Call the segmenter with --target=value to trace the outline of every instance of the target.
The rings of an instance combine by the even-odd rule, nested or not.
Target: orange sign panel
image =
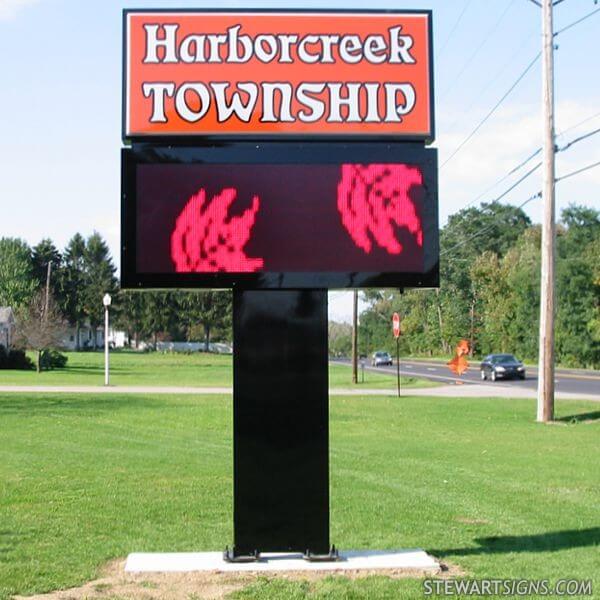
[[[181,136],[388,136],[431,141],[433,137],[431,12],[271,12],[125,11],[124,102],[124,137]]]

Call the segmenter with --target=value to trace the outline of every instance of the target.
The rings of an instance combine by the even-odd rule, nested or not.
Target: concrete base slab
[[[367,550],[340,552],[340,560],[333,562],[309,562],[303,559],[301,554],[289,553],[263,553],[259,561],[250,563],[229,563],[224,561],[222,552],[176,553],[133,553],[128,556],[125,567],[125,572],[183,572],[206,571],[235,572],[273,572],[296,571],[332,571],[389,569],[438,573],[441,569],[440,564],[420,548],[394,551]]]

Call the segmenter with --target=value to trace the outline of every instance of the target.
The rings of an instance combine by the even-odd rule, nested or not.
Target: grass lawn
[[[558,415],[569,419],[547,427],[534,423],[534,400],[391,397],[334,397],[331,401],[331,540],[341,548],[423,548],[477,577],[549,578],[594,578],[595,593],[600,592],[600,440],[598,404],[582,402],[559,402]],[[0,394],[0,598],[70,587],[94,578],[104,563],[133,551],[165,551],[216,550],[231,542],[231,402],[220,396],[64,395]],[[353,580],[337,576],[314,582],[260,579],[235,594],[239,598],[422,598],[422,581],[377,576]]]
[[[188,354],[174,353],[139,353],[127,351],[111,352],[110,363],[111,384],[127,386],[143,385],[148,386],[212,386],[219,387],[232,385],[232,356],[201,353]],[[67,368],[39,373],[34,371],[0,370],[0,385],[104,385],[104,356],[102,352],[68,352]],[[364,371],[364,381],[357,385],[367,388],[392,388],[396,386],[396,380],[394,376]],[[342,365],[330,365],[330,387],[351,387],[351,369]],[[404,376],[400,384],[404,387],[432,387],[437,383]]]

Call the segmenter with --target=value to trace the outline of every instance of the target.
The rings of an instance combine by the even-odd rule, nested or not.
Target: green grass
[[[111,352],[110,363],[110,380],[112,385],[121,386],[168,386],[219,387],[232,385],[232,356],[201,353],[188,354],[174,353],[139,353],[127,351]],[[39,373],[34,371],[0,370],[0,385],[44,385],[51,386],[104,385],[104,356],[102,352],[68,352],[67,368]],[[395,376],[365,371],[364,381],[357,385],[367,388],[394,388],[396,384]],[[330,365],[330,387],[352,387],[350,369],[342,365]],[[404,376],[400,384],[404,387],[435,387],[435,383]]]
[[[558,416],[588,415],[547,426],[534,423],[534,400],[363,397],[333,397],[331,401],[331,540],[341,548],[399,548],[422,547],[476,577],[593,578],[596,591],[600,590],[600,468],[600,412],[593,402],[559,402]],[[0,598],[70,587],[94,578],[105,561],[136,551],[218,550],[231,540],[231,402],[220,396],[64,395],[0,394]],[[421,598],[423,583],[416,579],[396,580],[380,576],[356,580],[334,577],[316,582],[275,581],[261,578],[236,595],[240,598]]]

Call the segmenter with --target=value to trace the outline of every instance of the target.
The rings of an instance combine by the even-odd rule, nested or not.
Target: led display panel
[[[123,151],[123,245],[122,268],[124,287],[204,287],[289,288],[402,287],[436,286],[438,277],[438,241],[436,151],[406,144],[285,146],[274,144],[268,145],[238,144],[197,148],[149,148]]]

